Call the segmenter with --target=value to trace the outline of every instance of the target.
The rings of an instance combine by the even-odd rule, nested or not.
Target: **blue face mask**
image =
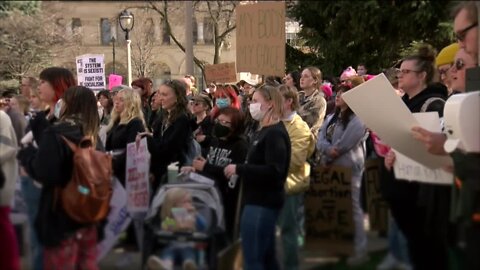
[[[224,108],[230,106],[230,102],[229,99],[225,98],[217,98],[216,100],[216,104],[219,109]]]

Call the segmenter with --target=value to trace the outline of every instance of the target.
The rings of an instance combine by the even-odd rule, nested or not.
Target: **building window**
[[[162,44],[165,45],[170,45],[170,35],[169,35],[166,22],[165,21],[161,24],[163,24],[162,35]]]
[[[212,19],[208,17],[207,17],[205,18],[204,19],[204,38],[205,44],[213,44],[214,42],[214,24]]]
[[[72,28],[72,32],[74,35],[79,34],[81,33],[82,23],[81,24],[81,19],[79,18],[72,18],[72,22],[71,26]]]
[[[100,20],[101,40],[101,44],[104,45],[109,45],[111,41],[112,34],[111,29],[111,24],[109,19],[107,18],[101,18]]]
[[[198,27],[196,18],[194,17],[192,21],[192,27],[193,43],[196,44],[197,44],[198,38]]]

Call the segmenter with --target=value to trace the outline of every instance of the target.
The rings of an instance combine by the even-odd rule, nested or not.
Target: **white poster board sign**
[[[414,126],[421,126],[398,95],[397,97],[394,89],[383,73],[364,83],[341,95],[343,99],[355,113],[365,124],[369,128],[378,134],[379,137],[387,144],[399,152],[406,156],[427,167],[434,169],[452,164],[451,158],[447,156],[438,156],[429,153],[423,143],[414,139],[411,130]]]
[[[394,164],[394,171],[397,179],[405,179],[407,180],[428,183],[451,185],[454,179],[453,175],[440,168],[441,169],[431,169],[411,159],[397,151],[394,150],[396,155],[396,160]],[[414,113],[413,115],[420,124],[420,126],[432,132],[441,132],[441,126],[439,117],[437,112],[427,112],[423,113]]]
[[[84,86],[89,88],[93,90],[99,90],[106,89],[105,71],[104,54],[84,54],[86,55],[77,56],[76,59],[77,75],[78,85]]]
[[[147,212],[149,205],[149,171],[150,155],[148,151],[146,138],[143,138],[140,142],[138,148],[135,142],[127,144],[126,153],[127,156],[126,161],[126,177],[127,203],[127,208],[129,213],[142,212]]]
[[[125,190],[120,182],[117,179],[114,184],[112,197],[110,203],[110,210],[104,230],[104,239],[97,244],[97,261],[100,261],[112,248],[116,243],[121,233],[126,230],[127,226],[131,223],[131,218],[128,213],[127,208],[127,195]]]

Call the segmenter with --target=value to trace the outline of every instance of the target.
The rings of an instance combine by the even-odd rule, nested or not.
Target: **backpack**
[[[58,188],[55,195],[55,200],[59,198],[62,206],[68,216],[77,222],[85,224],[98,222],[108,216],[110,205],[110,200],[113,192],[111,179],[112,175],[112,158],[110,154],[95,150],[91,139],[87,137],[83,137],[77,145],[72,142],[63,136],[61,136],[73,153],[73,165],[72,176],[70,180],[64,188]]]

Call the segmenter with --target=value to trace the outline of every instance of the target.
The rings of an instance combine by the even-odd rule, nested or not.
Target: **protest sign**
[[[123,77],[119,75],[114,74],[110,74],[108,78],[109,82],[108,89],[111,90],[112,90],[113,87],[118,86],[122,84]]]
[[[285,73],[285,2],[282,1],[278,2],[262,2],[237,6],[236,11],[236,20],[237,24],[236,33],[236,59],[237,71],[266,75],[275,75],[283,77]]]
[[[78,85],[84,86],[89,88],[93,90],[99,90],[106,89],[105,76],[105,72],[104,55],[87,54],[76,57],[77,73],[77,77]]]
[[[380,74],[362,84],[347,92],[342,94],[342,98],[349,106],[357,116],[387,144],[396,150],[427,167],[434,169],[439,168],[443,166],[452,164],[451,158],[447,156],[441,156],[430,154],[422,143],[416,140],[412,137],[411,130],[414,126],[421,126],[404,103],[399,96],[397,96],[394,89],[384,74]],[[381,99],[381,103],[377,102]]]
[[[138,148],[135,142],[127,144],[126,155],[127,155],[126,162],[126,179],[127,201],[127,208],[129,213],[147,212],[149,205],[149,171],[150,155],[147,146],[146,138],[143,138],[140,142]]]
[[[382,195],[380,185],[381,177],[381,173],[384,165],[382,159],[367,159],[365,163],[365,172],[364,172],[366,187],[366,195],[370,229],[372,231],[386,232],[388,228],[388,206]]]
[[[353,250],[353,244],[354,230],[351,191],[351,169],[335,166],[327,168],[319,166],[312,170],[310,188],[305,195],[305,216],[306,238],[306,247],[316,249],[324,249],[337,254],[352,254]]]
[[[237,81],[236,68],[236,67],[234,62],[230,63],[224,63],[212,65],[206,65],[204,70],[207,84],[208,83],[214,82],[217,83],[228,83],[235,82]]]
[[[131,223],[131,218],[128,213],[127,208],[127,196],[126,192],[124,188],[118,180],[114,180],[114,184],[112,197],[110,203],[110,210],[109,214],[107,218],[107,223],[104,228],[104,239],[97,244],[97,262],[101,260],[112,248],[116,243],[121,233],[126,230],[127,226]]]
[[[422,165],[422,164],[415,161],[399,152],[394,149],[396,156],[396,160],[394,164],[394,171],[397,179],[405,179],[407,180],[421,182],[437,184],[451,185],[454,179],[453,174],[447,172],[441,168],[436,169],[432,169]],[[426,112],[424,113],[414,113],[413,115],[422,127],[432,132],[441,132],[441,126],[439,116],[437,112]]]

